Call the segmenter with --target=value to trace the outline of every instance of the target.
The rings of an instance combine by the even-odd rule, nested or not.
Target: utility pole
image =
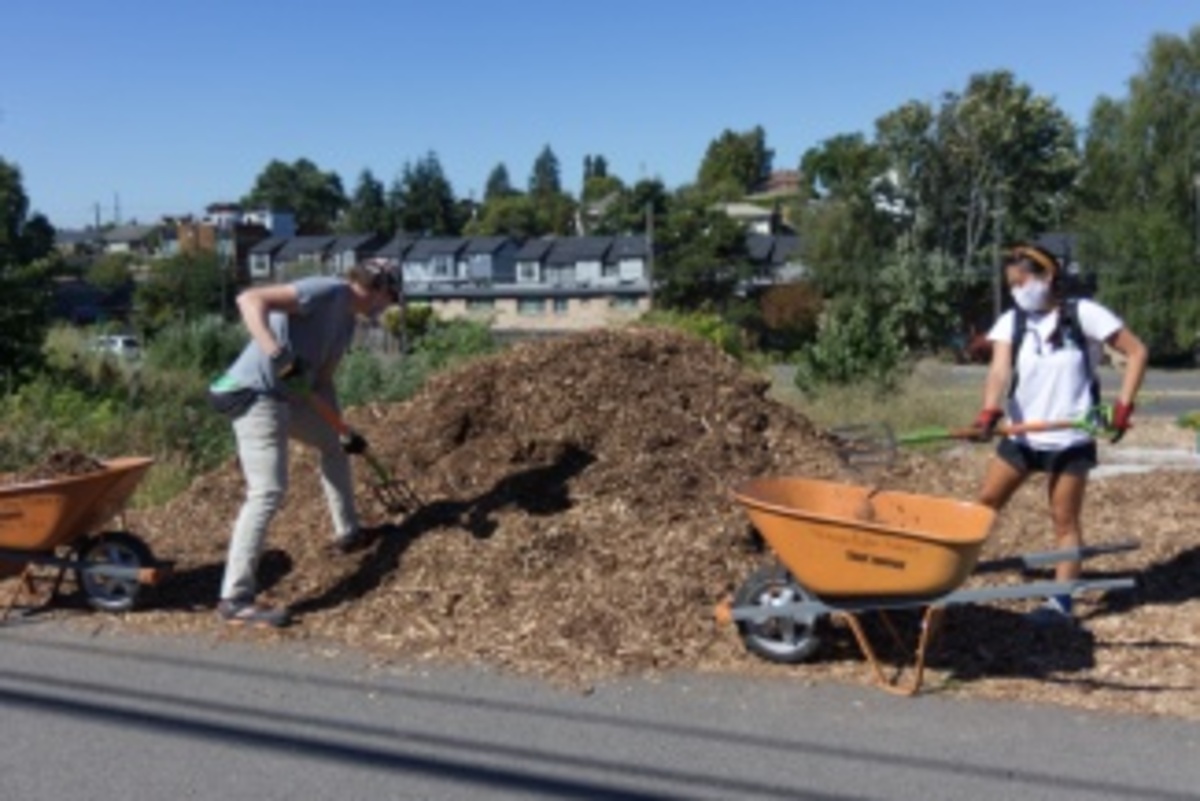
[[[646,256],[648,291],[648,301],[650,308],[654,309],[654,283],[655,279],[654,266],[654,226],[653,203],[646,203]]]

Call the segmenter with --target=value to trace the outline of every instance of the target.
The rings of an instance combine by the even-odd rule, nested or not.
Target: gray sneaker
[[[1072,613],[1072,604],[1070,596],[1053,596],[1045,600],[1039,607],[1024,615],[1025,620],[1036,627],[1043,628],[1074,625],[1076,621]]]
[[[219,602],[217,609],[218,616],[227,624],[263,628],[284,628],[292,623],[290,612],[285,608],[278,609],[263,605],[258,605],[251,601],[231,599],[224,599]]]

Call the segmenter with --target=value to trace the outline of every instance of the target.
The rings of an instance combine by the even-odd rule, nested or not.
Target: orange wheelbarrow
[[[736,488],[733,495],[781,563],[758,570],[744,582],[733,597],[717,604],[717,620],[735,623],[747,649],[770,662],[799,663],[813,656],[819,645],[817,626],[823,618],[834,617],[847,622],[880,687],[909,696],[920,690],[927,651],[946,608],[959,604],[1035,598],[1133,588],[1133,578],[1082,579],[1068,582],[1044,581],[961,589],[969,576],[1015,569],[1030,570],[1062,562],[1135,549],[1136,541],[1026,554],[981,563],[978,556],[995,520],[994,510],[974,503],[805,478],[762,478]],[[904,643],[886,614],[889,610],[924,610],[920,638],[912,658],[912,674],[908,684],[899,683],[899,673],[888,678],[858,617],[866,612],[878,612],[897,644]]]
[[[133,608],[143,586],[156,584],[171,572],[171,563],[158,561],[142,538],[125,531],[98,531],[121,512],[154,460],[148,458],[126,457],[102,462],[101,470],[86,474],[0,487],[0,578],[20,575],[17,588],[0,615],[2,621],[13,608],[22,591],[32,591],[35,567],[56,569],[51,599],[56,596],[65,573],[72,572],[89,605],[103,611],[124,611]]]

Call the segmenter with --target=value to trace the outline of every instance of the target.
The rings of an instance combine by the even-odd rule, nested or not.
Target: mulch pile
[[[40,462],[26,469],[9,474],[0,474],[0,486],[17,484],[90,474],[104,469],[103,464],[87,455],[76,451],[62,450],[52,452]]]
[[[831,678],[865,681],[865,667],[846,630],[829,627],[818,660],[800,667],[772,666],[746,653],[733,630],[712,623],[713,604],[769,558],[728,494],[731,486],[760,474],[800,474],[856,482],[839,462],[829,440],[800,413],[767,398],[768,383],[707,344],[661,329],[595,332],[522,345],[436,377],[409,403],[351,410],[349,421],[369,439],[373,452],[425,501],[410,515],[390,516],[370,491],[371,471],[358,465],[360,512],[381,535],[372,549],[355,556],[329,556],[330,526],[313,453],[294,448],[289,499],[272,527],[260,572],[267,597],[292,606],[302,623],[282,634],[239,634],[333,642],[401,659],[483,663],[580,686],[612,675],[686,669],[784,676],[793,684]],[[1084,706],[1200,716],[1196,651],[1200,643],[1200,538],[1192,524],[1200,513],[1200,475],[1173,473],[1095,481],[1084,521],[1091,542],[1139,537],[1141,550],[1088,563],[1096,572],[1140,570],[1139,590],[1081,604],[1086,627],[1050,633],[1033,629],[1020,615],[1030,603],[956,607],[949,616],[930,682],[965,693],[1052,700]],[[231,526],[241,502],[244,484],[235,463],[207,475],[166,506],[128,515],[161,557],[176,561],[178,573],[138,614],[104,620],[141,630],[230,634],[212,615]],[[976,490],[988,449],[972,446],[929,457],[907,454],[883,480],[883,487],[970,499]],[[986,547],[985,557],[1051,548],[1043,485],[1035,481],[1013,501]]]

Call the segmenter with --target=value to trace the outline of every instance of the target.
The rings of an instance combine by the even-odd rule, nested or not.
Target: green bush
[[[157,333],[147,347],[145,355],[146,365],[151,368],[164,371],[191,372],[208,376],[215,375],[227,368],[245,346],[248,337],[240,324],[227,322],[218,316],[210,315],[192,321],[171,323]]]
[[[817,391],[823,384],[844,385],[865,381],[881,389],[891,389],[903,375],[907,366],[907,353],[898,333],[899,328],[890,310],[862,299],[847,297],[829,304],[821,314],[816,342],[801,352],[797,361],[796,386],[807,392]]]
[[[666,327],[680,330],[710,342],[731,356],[740,360],[745,358],[749,352],[745,333],[738,325],[716,313],[707,311],[686,312],[659,310],[645,314],[640,322],[645,325]]]
[[[359,349],[348,354],[339,368],[336,378],[339,399],[344,406],[360,405],[372,401],[395,402],[410,398],[433,373],[472,357],[489,353],[496,349],[494,337],[487,326],[471,321],[435,322],[431,323],[425,334],[414,341],[408,354],[402,356]]]

